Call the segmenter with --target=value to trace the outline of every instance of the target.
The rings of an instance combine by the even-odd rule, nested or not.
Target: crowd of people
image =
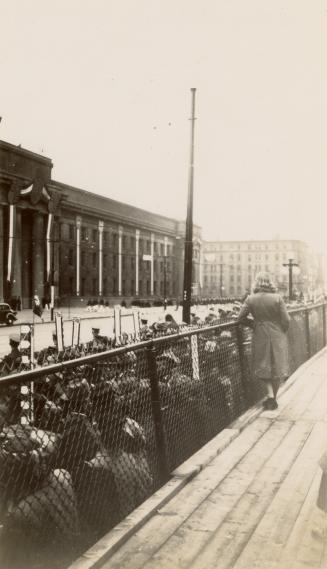
[[[0,392],[0,521],[11,556],[15,550],[13,544],[18,534],[34,545],[54,543],[56,538],[76,543],[91,543],[130,512],[148,496],[158,484],[158,459],[155,442],[155,426],[153,420],[150,370],[147,350],[133,345],[123,354],[110,353],[111,349],[130,341],[129,337],[109,338],[94,327],[89,342],[60,351],[55,333],[52,345],[34,354],[37,365],[43,367],[59,362],[109,350],[105,359],[94,363],[76,362],[76,366],[45,374],[41,379],[23,387],[16,383],[2,388]],[[216,327],[215,324],[238,322],[244,325],[245,337],[249,342],[252,336],[251,328],[257,327],[253,338],[254,374],[265,383],[268,394],[263,406],[268,409],[277,408],[276,397],[280,381],[287,375],[284,338],[289,318],[284,304],[269,282],[263,278],[259,287],[244,303],[234,302],[224,306],[211,305],[206,312],[193,305],[190,326],[177,322],[171,312],[151,324],[143,313],[138,341],[162,337],[154,352],[165,432],[169,471],[176,467],[232,421],[251,403],[245,390],[239,360],[239,350],[235,326]],[[10,351],[1,361],[1,376],[24,369],[19,334],[10,334]],[[189,329],[199,331],[191,337],[175,335]],[[281,319],[278,325],[277,311]],[[267,351],[268,344],[274,348]]]
[[[133,349],[132,345],[124,355],[111,355],[99,363],[83,364],[54,373],[46,373],[42,379],[22,388],[16,383],[2,388],[0,394],[0,486],[1,490],[0,521],[11,555],[16,551],[12,545],[17,536],[38,548],[55,539],[91,543],[130,512],[148,496],[158,484],[158,476],[154,426],[151,409],[151,383],[146,349]],[[231,331],[210,330],[198,335],[196,358],[189,338],[168,339],[182,328],[169,312],[163,320],[150,325],[143,319],[139,338],[163,337],[155,356],[165,427],[169,469],[173,469],[197,450],[244,409],[242,397],[240,371],[235,365],[237,354],[236,340]],[[38,365],[44,367],[56,362],[92,354],[115,347],[115,342],[100,333],[100,328],[92,328],[92,338],[85,344],[58,353],[57,338],[54,334],[52,345],[34,355]],[[10,334],[10,351],[2,362],[2,375],[23,369],[19,335]],[[215,321],[210,312],[205,326]],[[192,329],[199,324],[194,319]]]

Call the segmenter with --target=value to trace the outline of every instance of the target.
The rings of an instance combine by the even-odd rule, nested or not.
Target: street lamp
[[[183,297],[183,321],[188,324],[190,323],[191,295],[192,297],[192,268],[193,246],[193,185],[194,163],[194,134],[195,112],[195,96],[196,88],[191,88],[192,98],[192,106],[191,127],[191,150],[190,155],[189,178],[186,225],[185,236],[184,276]]]
[[[288,263],[283,263],[283,267],[289,268],[288,269],[289,291],[289,300],[290,302],[293,298],[293,270],[294,268],[299,266],[291,257],[288,261]]]

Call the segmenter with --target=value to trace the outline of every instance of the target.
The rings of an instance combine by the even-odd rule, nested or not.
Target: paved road
[[[91,327],[100,327],[100,334],[105,335],[110,337],[113,333],[114,320],[113,315],[113,309],[106,309],[102,311],[94,312],[89,312],[84,309],[61,308],[60,311],[63,317],[64,326],[64,343],[66,347],[72,344],[72,319],[75,317],[80,318],[80,341],[83,343],[91,340],[92,336]],[[43,348],[52,344],[52,333],[55,332],[55,323],[51,321],[51,316],[50,311],[43,311],[43,324],[41,319],[33,315],[32,310],[24,310],[18,313],[18,319],[14,326],[9,327],[5,326],[0,326],[0,358],[10,351],[9,344],[9,335],[13,333],[20,333],[21,326],[25,323],[34,323],[35,352]],[[150,324],[159,319],[163,319],[165,314],[163,308],[152,308],[142,309],[140,315],[147,318]],[[130,333],[134,333],[134,325],[131,310],[127,310],[121,309],[121,322],[122,330]],[[177,312],[174,307],[170,312],[179,323],[182,319],[182,311],[181,307]]]

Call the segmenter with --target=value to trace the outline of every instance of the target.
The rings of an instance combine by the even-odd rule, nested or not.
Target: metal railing
[[[229,322],[138,343],[21,373],[16,373],[0,378],[0,552],[0,565],[9,569],[26,568],[63,567],[105,533],[112,528],[167,480],[174,469],[262,397],[262,385],[251,377],[251,330]],[[326,306],[322,304],[291,312],[291,324],[288,332],[291,370],[296,368],[326,345]]]

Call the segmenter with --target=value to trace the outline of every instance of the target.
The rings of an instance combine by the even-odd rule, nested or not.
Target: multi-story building
[[[275,239],[276,240],[248,241],[228,241],[203,242],[203,280],[202,297],[241,296],[247,291],[251,289],[255,275],[260,271],[266,271],[271,274],[279,290],[287,295],[288,285],[288,269],[284,266],[291,258],[299,267],[293,270],[293,291],[299,293],[310,294],[310,290],[316,287],[317,273],[317,259],[304,241]]]
[[[41,298],[49,294],[49,289],[54,286],[55,296],[65,302],[81,304],[91,298],[102,299],[111,303],[139,299],[153,300],[167,298],[182,299],[185,222],[153,213],[52,180],[51,176],[52,164],[50,159],[5,142],[0,143],[0,299],[8,299],[14,296],[21,297],[23,307],[30,306],[33,295],[38,294]],[[194,285],[198,288],[200,269],[201,229],[194,226]]]

